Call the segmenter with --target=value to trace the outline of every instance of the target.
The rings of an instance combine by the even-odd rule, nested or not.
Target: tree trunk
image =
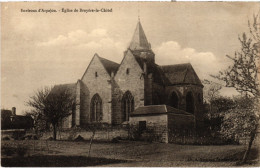
[[[56,124],[53,124],[53,139],[56,140],[57,131],[57,127]]]
[[[257,132],[258,124],[254,127],[256,128],[251,132],[250,136],[250,140],[246,151],[243,157],[242,163],[246,163],[247,160],[251,149],[251,147],[255,138]]]
[[[94,139],[95,133],[95,131],[93,131],[93,133],[91,137],[89,148],[88,157],[90,157],[91,148],[93,139]]]

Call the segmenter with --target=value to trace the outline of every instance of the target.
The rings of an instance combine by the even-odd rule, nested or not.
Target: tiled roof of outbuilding
[[[189,113],[179,109],[177,109],[167,105],[150,105],[148,106],[143,106],[139,107],[131,113],[131,116],[144,115],[152,115],[165,114],[169,113],[178,114],[189,115],[193,115]]]

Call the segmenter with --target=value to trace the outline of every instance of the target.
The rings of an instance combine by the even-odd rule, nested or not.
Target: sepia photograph
[[[260,167],[259,148],[260,141],[259,112],[260,91],[259,86],[260,28],[260,2],[126,2],[1,2],[1,167],[87,167],[92,166],[107,167]]]

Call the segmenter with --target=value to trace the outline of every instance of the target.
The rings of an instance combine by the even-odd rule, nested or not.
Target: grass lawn
[[[9,140],[11,141],[2,141],[2,147],[17,147],[22,146],[27,147],[28,151],[24,158],[20,159],[15,154],[12,156],[6,156],[2,152],[2,166],[9,166],[4,163],[13,163],[11,159],[16,160],[17,166],[22,166],[26,163],[32,163],[32,166],[92,166],[96,165],[103,166],[178,166],[236,166],[236,162],[242,159],[245,147],[246,146],[234,145],[208,146],[184,145],[142,142],[126,141],[121,141],[118,143],[94,142],[92,146],[91,154],[91,158],[87,158],[89,146],[89,142],[55,141],[29,140],[17,141]],[[252,163],[246,166],[259,166],[258,151],[255,145],[250,156],[250,161]],[[32,160],[42,159],[42,162],[36,162]]]

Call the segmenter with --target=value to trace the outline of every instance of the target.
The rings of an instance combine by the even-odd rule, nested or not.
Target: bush
[[[38,140],[39,139],[35,134],[33,137],[33,140]]]
[[[25,134],[25,131],[14,131],[12,135],[12,138],[15,140],[19,140],[23,138]]]
[[[10,138],[6,136],[6,137],[3,138],[3,140],[10,140]]]
[[[84,141],[84,138],[80,135],[78,135],[78,137],[73,140],[75,141]]]
[[[50,140],[51,141],[55,139],[52,137],[50,137],[46,140]]]
[[[28,151],[28,147],[24,146],[18,146],[16,150],[16,154],[17,152],[18,156],[23,157],[24,157],[24,156]]]
[[[16,153],[16,152],[15,148],[11,147],[7,147],[5,146],[1,148],[1,152],[3,156],[4,155],[10,156]]]
[[[119,143],[119,139],[117,137],[115,138],[114,138],[110,141],[113,143]]]

